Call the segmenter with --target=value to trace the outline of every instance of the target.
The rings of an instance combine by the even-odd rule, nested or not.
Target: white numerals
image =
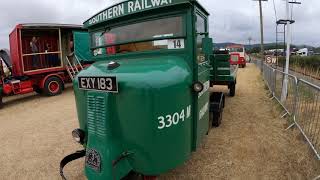
[[[170,114],[163,116],[159,116],[158,119],[158,129],[162,129],[171,127],[171,126],[179,124],[179,122],[184,122],[185,120],[186,119],[190,117],[191,113],[191,106],[189,105],[186,109],[182,109],[181,112],[176,112],[172,114]]]

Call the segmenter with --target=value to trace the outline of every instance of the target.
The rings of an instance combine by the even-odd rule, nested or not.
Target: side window
[[[202,40],[205,36],[206,35],[201,35],[198,33],[202,33],[206,32],[205,26],[206,28],[206,22],[204,18],[198,14],[196,14],[196,27],[197,37],[196,41],[197,45],[197,60],[199,64],[204,62],[205,60],[205,55],[202,51]]]

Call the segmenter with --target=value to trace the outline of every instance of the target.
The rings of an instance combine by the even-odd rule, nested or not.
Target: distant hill
[[[224,42],[222,43],[214,43],[214,48],[217,49],[224,48],[228,46],[229,45],[236,44],[240,44],[238,43],[228,42]],[[316,49],[315,47],[307,45],[294,45],[293,43],[292,47],[295,48],[299,48],[297,49],[303,48]],[[276,43],[265,43],[265,45],[264,45],[266,50],[271,49],[275,49],[276,47]],[[246,49],[259,48],[260,48],[260,44],[253,44],[249,46],[249,45],[246,44],[244,45]],[[278,48],[283,48],[283,44],[281,47],[281,43],[279,46],[278,44]],[[320,48],[319,46],[317,49]]]

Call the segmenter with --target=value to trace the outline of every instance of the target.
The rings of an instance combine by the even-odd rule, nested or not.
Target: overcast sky
[[[69,23],[82,24],[85,20],[106,7],[120,1],[114,0],[30,0],[26,1],[18,0],[1,0],[0,11],[1,22],[0,25],[0,48],[9,47],[8,37],[15,25],[19,23],[38,23],[42,22],[49,23]],[[227,42],[248,43],[248,38],[252,36],[252,43],[260,43],[259,14],[258,2],[250,0],[199,0],[202,5],[210,12],[210,32],[215,42]],[[320,46],[320,0],[301,0],[303,5],[295,5],[293,9],[293,17],[296,22],[293,26],[293,32],[292,39],[294,44],[306,44],[316,46]],[[267,2],[263,2],[265,39],[266,42],[275,42],[275,16],[273,0]],[[285,19],[285,4],[283,0],[275,0],[278,19]]]

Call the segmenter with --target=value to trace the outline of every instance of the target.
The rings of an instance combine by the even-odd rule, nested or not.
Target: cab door
[[[210,71],[209,58],[209,54],[206,54],[204,50],[204,46],[208,45],[204,38],[208,36],[207,16],[202,13],[198,10],[196,10],[195,13],[195,53],[196,68],[195,75],[195,81],[203,84],[203,90],[195,95],[195,107],[196,110],[195,129],[196,127],[195,140],[194,144],[196,148],[200,144],[203,137],[207,134],[209,126],[209,89],[210,83],[209,79]]]

